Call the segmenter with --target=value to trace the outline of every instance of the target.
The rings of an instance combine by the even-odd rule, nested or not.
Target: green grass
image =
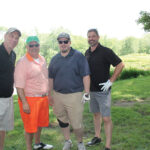
[[[141,76],[140,77],[131,79],[123,80],[116,81],[113,85],[112,90],[112,117],[114,128],[113,127],[112,144],[112,150],[150,150],[150,76],[145,77]],[[15,129],[7,133],[5,142],[5,146],[4,150],[26,150],[25,146],[24,133],[22,121],[20,117],[19,108],[17,100],[17,96],[14,96],[15,120]],[[41,140],[47,143],[54,144],[54,150],[62,150],[64,140],[57,122],[51,107],[50,109],[50,125],[48,128],[44,128],[42,133]],[[126,69],[134,68],[142,70],[150,70],[150,55],[142,54],[130,55],[121,57],[125,64]],[[89,141],[93,137],[94,133],[92,115],[89,111],[89,107],[86,102],[84,112],[84,139],[83,139],[85,143]],[[87,147],[87,150],[103,150],[105,145],[105,139],[104,128],[102,124],[102,144],[92,147]],[[72,150],[77,150],[76,144],[76,140],[74,135],[71,129],[71,138],[73,142],[73,146]]]
[[[113,127],[112,144],[112,150],[149,150],[150,148],[150,108],[150,98],[149,100],[150,92],[150,76],[146,77],[141,77],[134,79],[119,81],[113,84],[112,93],[112,117],[113,123],[114,129]],[[7,133],[5,144],[5,150],[25,150],[25,144],[23,126],[22,121],[20,117],[19,109],[17,101],[17,96],[14,97],[15,115],[15,129],[12,131]],[[52,108],[50,108],[50,128],[44,128],[42,134],[41,140],[45,142],[49,143],[54,145],[54,150],[62,150],[64,140],[59,127],[57,123],[56,119],[52,111]],[[89,113],[88,103],[86,103],[84,113],[84,128],[85,126],[84,141],[86,143],[93,137],[94,133],[92,115],[93,114]],[[105,139],[104,128],[102,124],[102,138],[103,140],[101,144],[93,147],[87,147],[87,150],[103,150],[105,145]],[[76,145],[77,143],[74,135],[71,129],[71,137],[74,146],[71,150],[75,150],[77,149]],[[128,105],[124,105],[124,103],[128,103]],[[139,100],[144,100],[142,101]]]
[[[113,84],[112,92],[112,96],[113,102],[116,101],[123,101],[121,100],[130,101],[138,101],[148,99],[150,100],[150,76],[145,76],[147,77],[140,77],[138,78],[125,80],[117,81]]]

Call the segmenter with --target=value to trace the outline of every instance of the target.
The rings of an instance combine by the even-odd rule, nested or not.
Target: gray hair
[[[98,37],[99,35],[98,30],[94,28],[90,29],[89,29],[87,33],[88,34],[90,32],[95,32]]]

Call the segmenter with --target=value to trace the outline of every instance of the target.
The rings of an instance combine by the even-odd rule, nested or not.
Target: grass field
[[[129,55],[121,56],[121,58],[125,64],[125,67],[128,68],[134,68],[144,70],[150,70],[150,55],[146,54],[131,54]]]
[[[113,84],[112,93],[112,111],[111,109],[112,114],[113,126],[114,126],[113,130],[112,141],[112,150],[150,150],[150,76],[142,77],[142,76],[137,78],[117,81]],[[7,133],[5,144],[5,150],[25,150],[25,144],[23,126],[19,111],[17,100],[17,96],[14,96],[15,118],[15,129],[12,131]],[[42,134],[41,140],[45,142],[49,143],[54,145],[54,150],[62,150],[64,140],[59,127],[57,123],[56,119],[52,111],[52,108],[50,108],[50,125],[48,128],[44,128]],[[125,62],[126,67],[134,66],[137,68],[143,68],[140,66],[144,65],[143,69],[150,70],[150,55],[142,55],[132,56],[122,57]],[[86,102],[84,112],[84,125],[85,129],[84,136],[84,142],[87,142],[93,137],[94,133],[92,115],[89,111],[88,103]],[[104,128],[102,124],[102,144],[92,147],[87,147],[87,150],[103,150],[105,145],[105,141]],[[77,148],[75,139],[74,134],[71,134],[71,138],[73,142],[73,146],[72,150],[76,150]],[[137,61],[132,61],[135,59]]]
[[[128,80],[118,81],[113,85],[112,92],[112,118],[114,127],[113,131],[112,142],[112,150],[149,150],[150,148],[150,109],[150,86],[149,82],[150,80],[150,76],[148,77],[142,77]],[[17,100],[17,96],[14,96],[15,112],[15,130],[8,132],[5,144],[5,150],[25,150],[25,146],[24,135],[23,127],[19,112]],[[52,110],[50,107],[50,121],[51,123],[49,128],[43,128],[42,141],[54,144],[54,150],[61,150],[63,145],[63,137],[60,132],[60,128],[58,127],[56,119],[52,112]],[[85,143],[91,139],[94,134],[93,126],[92,115],[89,111],[88,104],[85,104],[84,117],[84,123],[85,127],[84,140]],[[102,126],[102,136],[103,142],[99,145],[92,147],[87,147],[87,150],[103,150],[104,148],[105,138],[104,133],[104,129]],[[73,133],[71,138],[72,138],[74,146],[71,150],[76,150],[76,141]],[[133,87],[134,84],[134,89]]]

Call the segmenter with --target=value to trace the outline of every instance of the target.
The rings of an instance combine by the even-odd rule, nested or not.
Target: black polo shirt
[[[12,52],[9,54],[7,52],[3,44],[1,45],[0,46],[0,98],[6,97],[4,98],[11,97],[13,93],[14,76],[14,69],[16,57],[16,55],[14,51],[10,51]]]
[[[112,50],[99,44],[98,45],[97,47],[92,53],[90,48],[86,51],[85,55],[88,61],[90,67],[91,75],[91,85],[90,90],[93,91],[101,91],[101,87],[103,86],[99,86],[99,83],[102,83],[107,81],[110,77],[109,72],[110,74],[110,65],[116,66],[117,65],[122,61]]]

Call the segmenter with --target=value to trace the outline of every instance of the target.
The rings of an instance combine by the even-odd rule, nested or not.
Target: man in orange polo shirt
[[[32,143],[33,135],[35,138],[35,143],[33,148],[36,149],[50,149],[54,147],[52,145],[44,144],[40,141],[40,138],[42,127],[45,127],[49,125],[49,107],[47,94],[48,92],[48,72],[46,64],[44,57],[39,55],[40,47],[39,40],[37,36],[29,36],[26,41],[27,46],[26,44],[27,51],[26,55],[21,58],[18,62],[15,69],[15,85],[17,89],[19,106],[20,108],[20,113],[23,121],[25,132],[25,138],[26,142],[27,150],[32,150]]]

